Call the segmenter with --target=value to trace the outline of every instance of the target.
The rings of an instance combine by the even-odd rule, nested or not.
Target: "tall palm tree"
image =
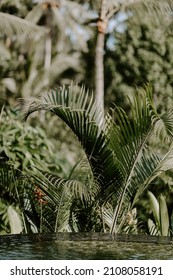
[[[153,103],[151,87],[147,87],[134,93],[130,99],[131,113],[130,118],[121,107],[116,106],[112,111],[112,115],[108,114],[103,122],[102,118],[102,114],[94,101],[93,96],[89,97],[89,93],[82,89],[79,91],[77,87],[70,86],[61,88],[56,91],[51,91],[42,99],[21,100],[21,104],[24,109],[24,116],[25,120],[33,112],[42,110],[49,111],[61,118],[72,130],[76,135],[84,150],[89,164],[95,188],[95,202],[102,208],[106,207],[107,203],[111,203],[114,210],[111,226],[111,232],[119,232],[125,221],[127,213],[134,205],[141,194],[157,176],[166,171],[173,168],[173,147],[172,143],[173,129],[173,122],[172,124],[173,113],[172,109],[159,115]],[[170,141],[167,147],[167,152],[163,155],[159,155],[157,151],[153,151],[150,145],[156,131],[158,136],[166,136]],[[39,186],[44,192],[46,189],[44,186],[44,179],[43,177]],[[65,185],[71,184],[69,180],[62,183]],[[74,184],[80,184],[81,180],[77,180]],[[57,179],[51,180],[52,184]],[[47,191],[49,194],[50,188]]]
[[[147,17],[149,24],[151,24],[153,20],[157,21],[161,19],[160,24],[165,20],[170,20],[171,16],[171,12],[173,7],[173,4],[171,0],[138,0],[108,0],[110,1],[102,0],[98,0],[91,4],[97,9],[98,13],[97,25],[98,31],[97,39],[96,43],[95,66],[95,87],[96,99],[98,104],[101,108],[104,115],[104,53],[105,35],[107,31],[107,27],[110,19],[116,14],[121,13],[126,13],[129,18],[133,15],[140,21]]]
[[[38,95],[45,89],[53,87],[58,84],[65,83],[71,79],[71,76],[79,82],[80,82],[83,76],[83,71],[80,62],[81,51],[87,51],[87,45],[85,37],[88,32],[89,27],[82,25],[88,14],[83,6],[78,3],[73,1],[43,0],[34,1],[33,6],[24,19],[19,18],[7,13],[1,13],[4,14],[0,18],[0,33],[2,29],[2,33],[13,38],[12,44],[10,38],[6,44],[6,40],[3,40],[4,44],[4,47],[11,56],[10,59],[10,64],[16,59],[13,66],[20,66],[16,70],[14,74],[18,73],[14,78],[12,77],[5,76],[5,80],[1,81],[5,93],[10,91],[14,97],[14,92],[17,92],[18,96],[22,96],[26,98],[31,94]],[[22,42],[22,47],[19,48],[18,44],[19,38],[24,39]],[[37,40],[40,33],[44,35]],[[9,71],[11,76],[11,67]],[[33,36],[35,40],[32,40]],[[10,52],[14,55],[12,56]]]
[[[80,52],[85,50],[87,46],[84,38],[87,26],[82,25],[83,22],[88,15],[82,5],[73,1],[47,0],[38,0],[31,11],[27,14],[26,19],[31,22],[45,26],[49,31],[43,39],[38,42],[33,53],[34,58],[31,63],[29,77],[22,90],[22,97],[28,97],[32,91],[36,96],[44,89],[54,87],[55,84],[60,84],[63,79],[69,80],[68,75],[64,75],[64,73],[70,71],[73,75],[73,79],[80,81],[82,74],[80,63]]]

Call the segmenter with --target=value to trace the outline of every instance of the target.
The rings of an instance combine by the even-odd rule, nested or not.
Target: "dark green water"
[[[131,242],[101,241],[68,241],[60,240],[32,242],[22,242],[21,240],[17,243],[15,239],[15,242],[0,242],[0,259],[3,260],[7,259],[8,260],[19,260],[23,259],[40,260],[46,259],[53,260],[51,259],[62,260],[114,260],[126,260],[124,259],[131,260],[135,259],[138,260],[150,259],[167,260],[173,259],[173,246],[170,244],[147,244]]]

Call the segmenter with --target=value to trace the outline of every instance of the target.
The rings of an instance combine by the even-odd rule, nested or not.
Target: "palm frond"
[[[92,171],[87,158],[86,157],[82,157],[74,166],[71,171],[68,177],[68,180],[74,180],[79,181],[84,185],[87,187],[88,192],[94,196],[95,196],[99,189],[94,179]]]
[[[24,19],[22,19],[13,15],[5,13],[0,12],[0,33],[10,37],[18,36],[20,38],[24,39],[27,37],[36,37],[37,34],[37,38],[41,35],[42,35],[46,33],[46,28],[41,27]]]
[[[127,12],[131,12],[137,19],[141,21],[144,20],[149,20],[150,22],[154,21],[155,22],[159,21],[162,23],[164,18],[165,21],[171,20],[172,14],[173,4],[171,0],[165,0],[167,1],[159,0],[133,0],[125,1],[127,0],[122,0],[121,3],[122,10],[126,10]]]
[[[146,146],[147,142],[153,133],[154,121],[154,113],[150,103],[151,102],[150,89],[146,87],[146,90],[140,90],[133,94],[130,101],[131,113],[131,117],[127,116],[126,112],[123,109],[116,106],[113,112],[114,118],[115,120],[113,125],[112,117],[110,116],[107,117],[107,130],[108,138],[110,138],[110,144],[111,148],[114,152],[115,157],[121,164],[122,172],[124,169],[124,175],[131,171],[135,161],[140,157],[143,150]]]
[[[165,0],[167,1],[161,0],[112,0],[107,3],[107,16],[108,20],[114,13],[121,11],[119,12],[125,12],[130,16],[134,15],[137,20],[140,21],[147,20],[151,22],[155,22],[161,20],[160,22],[163,22],[163,16],[165,21],[170,20],[172,15],[173,4],[171,0]]]
[[[150,219],[148,219],[147,224],[148,224],[149,234],[152,235],[156,235],[156,236],[160,235],[160,233],[157,227],[154,222]]]
[[[113,208],[111,204],[107,203],[102,209],[102,217],[105,227],[108,227],[109,230],[109,232],[112,226],[112,224],[114,213]]]
[[[128,117],[124,111],[120,108],[116,107],[114,111],[115,119],[115,123],[113,127],[111,123],[110,130],[108,127],[111,147],[114,153],[114,156],[119,163],[124,180],[118,190],[114,189],[110,190],[110,193],[116,197],[117,205],[115,210],[114,219],[112,227],[112,232],[114,230],[123,204],[127,203],[127,205],[132,202],[132,208],[140,194],[149,184],[153,180],[164,171],[171,169],[173,167],[172,154],[172,146],[165,157],[163,158],[149,150],[149,140],[158,126],[158,123],[163,119],[163,115],[160,117],[155,108],[152,102],[151,87],[147,87],[143,90],[136,93],[130,101],[131,107],[131,117]],[[170,116],[170,112],[164,115],[165,134],[172,133],[172,128],[166,118]]]
[[[153,158],[151,161],[152,167],[153,165],[152,171],[146,179],[142,184],[139,184],[138,190],[137,190],[132,203],[134,205],[140,195],[141,195],[151,182],[163,173],[169,170],[172,170],[173,168],[173,145],[171,145],[167,153],[162,157],[156,157],[156,155],[155,154],[156,162]],[[147,166],[148,168],[148,165]]]
[[[133,95],[130,101],[131,110],[132,114],[130,119],[122,108],[117,107],[113,110],[115,121],[113,127],[109,117],[107,130],[109,134],[110,142],[111,149],[113,150],[115,159],[118,161],[123,175],[123,181],[121,186],[116,194],[118,206],[118,208],[116,208],[117,214],[115,215],[115,219],[113,223],[116,223],[116,219],[118,219],[118,213],[121,208],[121,203],[128,197],[128,193],[132,194],[132,189],[135,190],[133,182],[135,177],[135,181],[143,179],[144,174],[139,166],[139,162],[144,162],[144,152],[146,148],[147,143],[153,132],[154,125],[152,119],[153,112],[148,104],[150,104],[150,93],[150,90],[140,91]],[[111,124],[109,129],[109,123]]]
[[[161,116],[159,116],[157,123],[156,121],[155,129],[157,136],[161,138],[162,141],[166,143],[167,141],[170,144],[172,142],[173,136],[173,110],[172,108],[167,111],[161,114]]]
[[[47,208],[44,213],[43,217],[45,217],[45,213],[48,213],[48,208],[54,210],[49,212],[54,214],[54,225],[54,232],[59,231],[66,228],[71,228],[69,223],[71,212],[71,205],[73,200],[80,201],[82,202],[83,200],[87,201],[89,198],[89,191],[87,187],[80,181],[74,180],[63,179],[56,175],[42,170],[39,170],[40,175],[36,174],[29,175],[33,178],[35,184],[44,194],[44,199],[46,202]]]
[[[21,100],[21,104],[24,109],[24,118],[26,119],[32,113],[36,111],[43,110],[50,111],[54,114],[58,116],[70,127],[77,137],[83,148],[85,152],[91,167],[93,174],[103,191],[110,185],[110,182],[118,181],[121,176],[119,173],[119,169],[116,163],[113,159],[113,155],[111,149],[109,148],[108,141],[103,130],[103,125],[101,116],[101,112],[98,107],[97,107],[92,95],[89,98],[89,92],[82,88],[81,87],[80,92],[77,87],[72,86],[58,89],[60,90],[52,91],[47,94],[44,100],[33,99],[31,102]]]

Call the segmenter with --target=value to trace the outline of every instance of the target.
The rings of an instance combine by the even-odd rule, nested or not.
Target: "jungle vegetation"
[[[0,234],[17,233],[72,231],[88,231],[117,233],[121,232],[134,234],[143,233],[159,235],[172,235],[172,211],[173,207],[172,188],[173,149],[172,144],[173,131],[172,72],[172,1],[153,0],[137,1],[132,0],[110,1],[99,0],[95,1],[46,0],[30,1],[16,0],[12,1],[2,0],[0,4]]]

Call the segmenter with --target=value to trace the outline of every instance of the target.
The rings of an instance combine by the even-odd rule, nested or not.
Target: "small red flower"
[[[43,193],[41,189],[37,186],[34,186],[34,192],[36,200],[38,200],[39,204],[41,205],[45,204],[43,205],[47,205],[48,202],[45,200],[44,199],[45,194]]]

